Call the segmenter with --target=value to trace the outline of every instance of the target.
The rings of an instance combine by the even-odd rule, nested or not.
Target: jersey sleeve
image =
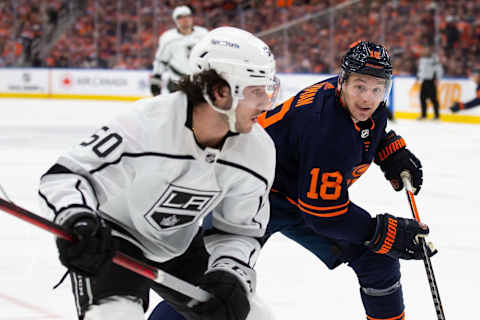
[[[297,206],[307,223],[315,230],[330,238],[361,244],[373,235],[374,222],[368,212],[351,202],[348,191],[347,170],[345,166],[345,157],[349,157],[348,151],[338,151],[340,141],[331,142],[317,135],[319,131],[315,129],[316,136],[310,136],[307,129],[305,134],[301,139],[301,145],[298,151],[300,159],[299,163],[298,192],[297,199],[288,199],[291,203]]]
[[[168,34],[163,34],[159,39],[159,44],[157,49],[153,63],[153,73],[156,74],[161,74],[165,72],[168,64],[171,58],[171,53],[169,49],[168,51],[168,46],[169,38]]]
[[[135,171],[128,161],[123,161],[126,154],[139,150],[142,139],[138,115],[132,113],[119,118],[107,125],[102,127],[82,142],[60,157],[56,163],[41,177],[39,189],[40,201],[41,206],[48,216],[54,215],[56,223],[61,224],[67,219],[77,214],[88,212],[95,214],[99,205],[131,183],[135,176]]]
[[[212,224],[215,230],[212,235],[207,237],[206,244],[211,257],[210,262],[216,261],[221,257],[232,257],[251,267],[254,266],[260,250],[260,242],[256,239],[264,235],[268,223],[270,212],[270,208],[268,197],[273,180],[274,174],[274,166],[272,164],[265,175],[247,173],[243,173],[237,178],[235,186],[215,209],[212,214]],[[272,151],[265,155],[265,163],[270,163],[274,164],[275,159],[275,155],[272,142],[271,147]]]

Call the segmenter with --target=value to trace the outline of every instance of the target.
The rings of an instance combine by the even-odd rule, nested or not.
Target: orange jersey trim
[[[398,316],[387,318],[374,318],[367,315],[367,319],[370,320],[405,320],[405,313],[403,312]]]
[[[265,112],[258,116],[257,120],[260,125],[264,128],[266,128],[276,122],[282,119],[290,108],[293,101],[295,97],[291,97],[291,98],[284,102],[281,107],[280,111],[279,111],[275,114],[267,118],[266,117],[267,112]]]
[[[350,202],[349,200],[346,202],[342,204],[334,206],[328,206],[324,207],[314,206],[306,203],[299,199],[298,200],[299,204],[307,208],[316,210],[323,211],[337,209],[347,206]]]
[[[348,211],[348,207],[342,210],[326,213],[320,213],[311,211],[303,207],[303,206],[292,199],[288,197],[286,197],[289,202],[296,206],[302,211],[308,214],[320,217],[333,217],[338,216],[344,214]],[[339,206],[329,207],[316,207],[308,205],[310,207],[316,208],[316,210],[328,210],[335,209],[338,207],[343,207],[348,205],[349,201],[346,201],[348,202],[344,204]]]

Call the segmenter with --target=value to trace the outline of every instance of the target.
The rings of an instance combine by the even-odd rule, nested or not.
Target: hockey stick
[[[430,258],[427,253],[427,245],[424,237],[417,237],[422,247],[423,253],[423,259],[429,284],[437,315],[437,320],[445,320],[445,317],[442,304],[440,298],[438,287],[434,274],[433,269]],[[413,189],[410,178],[410,173],[404,170],[400,175],[406,190],[407,197],[414,219],[421,222],[413,193]]]
[[[112,259],[114,263],[154,281],[189,297],[195,300],[190,302],[188,306],[192,306],[199,302],[204,302],[210,299],[211,294],[204,290],[154,267],[146,264],[118,251]],[[0,210],[1,210],[49,232],[66,240],[75,241],[73,236],[66,231],[60,226],[44,218],[14,204],[11,200],[7,201],[0,197]],[[0,185],[1,192],[3,190]],[[3,192],[7,198],[6,193]]]

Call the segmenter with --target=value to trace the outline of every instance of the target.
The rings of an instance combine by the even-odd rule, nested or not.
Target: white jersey
[[[274,143],[267,134],[257,123],[249,134],[231,134],[226,138],[221,150],[200,147],[195,140],[191,125],[193,109],[182,91],[171,94],[140,100],[133,111],[122,115],[61,157],[53,167],[41,178],[40,191],[41,203],[48,214],[54,214],[56,223],[62,224],[66,218],[81,212],[97,212],[112,225],[113,234],[123,238],[140,247],[148,259],[160,262],[167,261],[184,253],[198,231],[201,221],[208,213],[212,213],[214,227],[222,231],[221,235],[208,237],[207,248],[213,257],[227,256],[234,257],[253,267],[260,247],[256,238],[264,234],[269,218],[268,192],[273,182],[275,158]]]
[[[162,34],[159,39],[159,44],[153,64],[153,74],[161,74],[165,72],[169,73],[169,79],[175,81],[179,80],[181,76],[190,74],[189,56],[192,49],[209,31],[203,27],[195,26],[193,28],[193,32],[187,35],[183,35],[176,29],[171,29]]]
[[[430,80],[440,80],[443,76],[443,68],[437,57],[433,55],[428,57],[423,57],[419,59],[419,64],[418,68],[417,77],[419,81]]]

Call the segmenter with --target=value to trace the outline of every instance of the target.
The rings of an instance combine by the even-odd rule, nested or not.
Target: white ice
[[[455,124],[427,121],[399,120],[390,126],[405,138],[410,149],[422,160],[424,168],[424,183],[421,193],[416,198],[420,216],[431,228],[431,239],[440,252],[432,261],[445,313],[447,319],[476,319],[480,283],[479,276],[480,252],[479,235],[480,225],[479,198],[480,125]],[[27,99],[1,99],[0,104],[0,183],[17,204],[38,213],[37,190],[39,178],[64,150],[90,136],[92,130],[119,112],[130,108],[130,103],[111,102]],[[331,272],[311,254],[283,236],[276,235],[266,245],[257,264],[259,294],[272,309],[277,320],[306,319],[365,319],[355,274],[344,264]],[[0,212],[0,320],[75,319],[75,310],[68,280],[55,291],[52,287],[66,271],[57,260],[57,254],[52,235],[5,213]],[[373,215],[385,212],[406,217],[412,216],[404,193],[393,191],[377,167],[373,164],[370,170],[350,188],[351,199]],[[402,261],[402,275],[407,319],[436,319],[435,310],[422,261]],[[152,294],[151,307],[160,299]]]

